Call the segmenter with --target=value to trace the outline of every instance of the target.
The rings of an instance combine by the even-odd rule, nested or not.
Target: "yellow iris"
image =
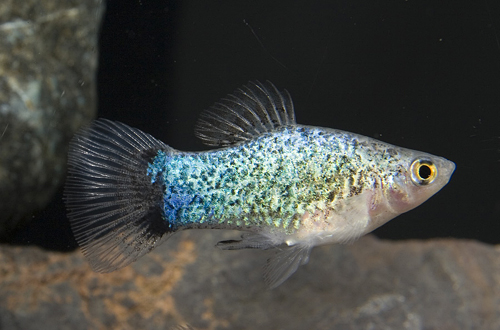
[[[413,182],[419,185],[425,185],[429,184],[434,181],[437,176],[438,172],[437,168],[430,160],[426,159],[417,159],[412,162],[410,170],[411,170],[411,177]]]

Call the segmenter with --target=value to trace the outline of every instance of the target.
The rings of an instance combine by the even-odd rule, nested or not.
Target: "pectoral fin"
[[[305,265],[308,261],[312,245],[307,244],[298,244],[291,246],[284,245],[282,237],[267,235],[260,233],[246,233],[241,236],[241,240],[230,240],[218,242],[216,246],[224,250],[255,249],[265,249],[277,248],[279,251],[273,256],[267,260],[264,273],[264,279],[267,286],[272,289],[280,285],[296,271],[300,265]]]
[[[282,248],[276,255],[268,259],[265,269],[264,279],[269,288],[272,289],[280,285],[296,271],[300,265],[305,265],[308,261],[312,246],[306,245],[298,244],[296,245]]]

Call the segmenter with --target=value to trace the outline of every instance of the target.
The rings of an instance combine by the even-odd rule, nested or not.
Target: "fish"
[[[264,281],[271,289],[279,286],[302,265],[307,264],[312,247],[325,244],[350,243],[403,213],[420,205],[448,183],[455,169],[455,163],[442,157],[400,147],[358,134],[335,129],[297,124],[292,98],[287,90],[279,90],[270,82],[250,81],[202,112],[196,124],[195,134],[205,144],[216,148],[194,152],[177,150],[146,133],[119,122],[99,118],[75,135],[69,146],[67,179],[64,196],[73,235],[94,271],[104,273],[122,268],[149,252],[179,231],[191,229],[228,229],[241,231],[241,238],[217,242],[216,246],[224,250],[253,249],[276,249],[277,253],[268,260],[264,273]]]

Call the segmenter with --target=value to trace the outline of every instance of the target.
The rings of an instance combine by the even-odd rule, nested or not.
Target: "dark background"
[[[440,192],[418,208],[393,220],[375,232],[377,236],[388,239],[425,239],[437,237],[470,238],[489,243],[500,243],[500,1],[494,1],[368,0],[308,1],[151,1],[143,0],[131,1],[113,0],[108,2],[108,9],[101,28],[99,82],[99,116],[121,121],[150,133],[177,149],[186,150],[207,149],[194,137],[193,130],[198,113],[249,80],[271,80],[279,89],[286,88],[293,96],[298,123],[337,128],[377,138],[396,145],[440,155],[456,162],[457,169],[449,184]],[[34,216],[32,224],[12,239],[15,244],[37,244],[49,249],[67,250],[76,247],[66,219],[61,190],[50,206]]]

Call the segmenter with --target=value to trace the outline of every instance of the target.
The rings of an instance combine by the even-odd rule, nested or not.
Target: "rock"
[[[269,251],[248,250],[240,251],[221,251],[213,246],[218,240],[238,237],[238,233],[201,230],[180,233],[151,253],[124,269],[108,274],[97,274],[91,270],[79,251],[66,254],[43,251],[36,247],[22,247],[0,246],[0,329],[38,329],[167,329],[176,324],[188,323],[198,329],[403,329],[500,329],[500,247],[464,240],[439,240],[396,242],[384,241],[368,236],[350,246],[332,245],[315,248],[308,263],[276,290],[267,290],[262,280],[262,267]]]
[[[32,212],[45,206],[61,183],[65,175],[67,147],[69,140],[78,128],[95,116],[96,106],[95,76],[97,64],[97,34],[103,7],[102,1],[25,0],[20,1],[7,0],[0,3],[0,201],[0,237],[6,237],[8,232],[26,220]]]

